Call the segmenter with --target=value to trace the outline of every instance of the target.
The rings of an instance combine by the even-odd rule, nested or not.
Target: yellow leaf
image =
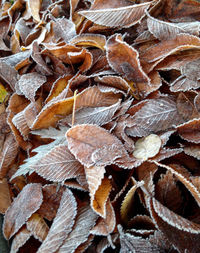
[[[2,84],[0,82],[0,103],[3,103],[6,99],[8,97],[8,93]]]

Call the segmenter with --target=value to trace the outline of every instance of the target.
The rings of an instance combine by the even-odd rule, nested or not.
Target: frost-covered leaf
[[[183,139],[197,144],[200,143],[200,120],[198,119],[193,119],[179,126],[178,127],[177,129],[178,133]]]
[[[78,46],[91,47],[95,47],[99,48],[103,50],[105,49],[106,39],[107,38],[103,35],[99,34],[81,34],[77,36],[70,40],[70,43],[75,45]]]
[[[75,35],[76,37],[76,32],[75,25],[72,21],[67,19],[63,17],[64,18],[60,18],[54,19],[53,23],[53,27],[54,36],[58,41],[61,37],[67,44],[70,39],[72,39]]]
[[[191,145],[184,147],[184,152],[188,155],[192,156],[198,159],[199,161],[200,159],[200,147],[197,143],[197,145],[193,144],[189,144]]]
[[[34,99],[36,92],[47,80],[45,76],[41,75],[36,72],[32,72],[34,73],[30,73],[22,75],[16,85],[17,85],[17,93],[22,94],[31,101],[34,101]]]
[[[200,81],[196,80],[192,80],[187,78],[187,77],[180,75],[182,76],[180,76],[174,81],[170,84],[170,91],[174,92],[187,91],[194,89],[198,89],[200,86]]]
[[[33,236],[41,242],[43,242],[45,239],[49,231],[49,228],[47,224],[43,218],[43,217],[36,213],[34,213],[28,220],[26,223],[26,226],[29,231],[30,231]]]
[[[27,1],[28,5],[29,11],[31,14],[35,21],[40,22],[40,18],[39,13],[41,4],[40,0],[37,0],[33,1],[29,0]]]
[[[31,236],[31,232],[29,230],[28,231],[26,227],[22,227],[15,236],[12,242],[10,253],[16,253],[20,250],[18,249],[23,246],[28,240]]]
[[[158,247],[155,245],[151,244],[148,240],[149,239],[144,239],[141,237],[137,237],[128,233],[124,233],[122,229],[121,225],[118,225],[118,228],[120,236],[120,244],[121,248],[120,249],[120,253],[127,253],[131,252],[138,253],[144,252],[143,253],[153,252],[151,253],[156,253],[160,252]]]
[[[0,155],[0,178],[3,178],[6,174],[8,170],[9,166],[15,159],[17,155],[18,149],[18,145],[12,133],[8,134],[2,148]]]
[[[154,134],[150,134],[150,135],[144,138],[138,140],[135,144],[135,148],[133,154],[137,159],[141,159],[145,161],[149,158],[151,158],[158,154],[159,151],[161,147],[161,140],[159,136]]]
[[[63,182],[67,179],[75,178],[84,173],[83,167],[75,158],[70,152],[68,148],[67,144],[59,145],[54,148],[53,148],[39,159],[35,164],[30,167],[41,176],[48,180],[56,182]]]
[[[128,126],[126,133],[129,135],[142,137],[140,136],[145,136],[152,133],[153,132],[157,132],[162,130],[166,130],[182,122],[182,119],[178,113],[175,101],[169,97],[164,98],[152,99],[146,102],[144,106],[137,112],[134,115],[131,123],[132,127]]]
[[[31,131],[32,134],[41,136],[43,138],[48,138],[55,139],[55,140],[59,138],[63,138],[65,135],[65,134],[69,128],[69,127],[62,126],[58,129],[51,127],[47,128],[49,129],[44,129]]]
[[[87,202],[87,205],[85,205],[79,208],[78,211],[74,226],[72,231],[64,241],[63,245],[59,248],[58,253],[64,252],[68,252],[73,253],[79,245],[83,243],[87,240],[90,233],[90,229],[94,226],[95,222],[96,222],[97,216],[90,207]]]
[[[151,2],[147,2],[145,3],[132,5],[123,7],[115,8],[101,9],[97,10],[93,8],[89,10],[79,11],[79,13],[88,19],[97,24],[112,27],[128,27],[133,25],[139,22],[144,15],[145,14],[145,10],[149,8]]]
[[[5,237],[6,238],[8,239],[12,237],[24,224],[33,213],[37,211],[42,203],[43,198],[42,193],[41,184],[37,183],[32,183],[34,184],[30,184],[26,185],[16,198],[14,200],[11,205],[7,210],[5,214],[3,229]]]
[[[94,165],[99,166],[113,163],[117,158],[126,157],[128,156],[126,151],[124,147],[120,141],[113,135],[108,132],[104,129],[95,125],[84,124],[82,125],[78,125],[73,127],[67,131],[66,136],[68,143],[68,148],[72,153],[81,163],[87,167],[94,166]]]
[[[97,222],[93,229],[91,231],[92,234],[96,235],[107,236],[112,233],[116,225],[116,221],[115,212],[113,207],[109,199],[108,199],[106,203],[106,215],[105,219],[101,217],[97,220]]]
[[[11,180],[19,176],[24,175],[28,173],[30,174],[34,172],[34,165],[44,156],[51,150],[57,146],[64,143],[65,141],[65,139],[61,137],[56,139],[54,139],[56,140],[50,143],[45,145],[41,145],[38,147],[32,150],[33,152],[37,152],[37,154],[33,156],[26,159],[24,164],[21,165],[16,172],[12,177]]]
[[[200,23],[198,22],[191,22],[175,23],[171,23],[160,20],[152,17],[153,16],[148,15],[147,22],[148,28],[151,33],[157,38],[161,40],[166,40],[174,38],[179,34],[182,33],[187,33],[198,36],[199,34],[199,29]]]
[[[177,249],[181,252],[185,252],[185,250],[192,253],[196,252],[200,250],[200,225],[192,222],[176,214],[175,213],[164,206],[158,201],[156,199],[152,198],[151,200],[150,198],[150,207],[151,215],[160,231],[172,242],[176,249]]]
[[[77,204],[75,198],[72,193],[69,189],[65,189],[65,190],[61,199],[60,205],[57,212],[56,216],[52,224],[48,234],[46,238],[38,250],[38,253],[41,252],[56,252],[62,244],[65,239],[71,231],[74,224],[74,220],[76,216],[77,212]]]
[[[77,110],[75,113],[75,118],[74,125],[79,124],[95,124],[100,126],[105,124],[112,120],[113,117],[116,111],[119,109],[120,105],[120,101],[117,103],[107,107],[95,107],[97,108],[88,107],[81,109]],[[60,121],[60,124],[66,124],[71,125],[72,121],[72,115],[70,115]]]
[[[149,83],[149,79],[142,69],[140,64],[138,51],[124,42],[121,35],[119,34],[115,34],[108,39],[106,46],[107,58],[110,66],[118,73],[122,75],[129,80],[138,83]]]
[[[57,185],[53,184],[51,184],[43,186],[42,193],[43,191],[43,202],[40,208],[37,212],[39,214],[46,219],[50,221],[52,221],[55,217],[60,204],[60,203],[64,189],[64,187],[59,187],[59,189],[58,190]]]

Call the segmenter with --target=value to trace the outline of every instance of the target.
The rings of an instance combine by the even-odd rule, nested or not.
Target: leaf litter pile
[[[0,5],[0,190],[0,252],[72,253],[91,252],[134,252],[138,253],[159,252],[179,252],[200,253],[200,75],[200,2],[193,0],[157,0],[151,1],[135,0],[25,0],[7,1],[1,0]]]

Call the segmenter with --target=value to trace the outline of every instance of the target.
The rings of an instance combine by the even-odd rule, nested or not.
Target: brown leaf
[[[36,94],[36,92],[46,81],[47,80],[45,76],[41,75],[36,72],[32,72],[34,73],[30,73],[22,75],[16,85],[17,85],[16,90],[17,88],[17,93],[21,92],[20,96],[22,94],[31,101],[34,101],[34,98]]]
[[[2,148],[0,155],[0,178],[3,178],[6,174],[8,170],[10,165],[12,164],[16,157],[18,152],[18,145],[12,133],[8,134]]]
[[[198,89],[200,86],[200,81],[196,80],[191,80],[183,76],[179,76],[177,79],[170,84],[170,91],[174,92],[187,91],[194,89]]]
[[[105,50],[106,38],[104,35],[98,34],[89,34],[83,33],[85,34],[81,34],[75,37],[70,40],[70,43],[75,45],[77,46],[92,47],[96,47],[102,49],[100,50]]]
[[[185,252],[186,249],[190,252],[194,252],[194,253],[200,250],[200,239],[199,241],[200,235],[200,225],[192,222],[178,215],[171,211],[160,203],[160,202],[153,198],[151,199],[150,200],[150,206],[152,218],[153,218],[160,231],[166,236],[168,240],[172,242],[176,249],[177,249],[181,252]]]
[[[64,190],[62,186],[60,189],[57,189],[57,186],[52,184],[49,185],[45,185],[42,190],[43,192],[43,202],[40,208],[37,212],[39,214],[46,219],[50,221],[54,219],[55,215],[56,217],[57,210],[59,207],[62,196]]]
[[[49,231],[49,228],[45,221],[39,214],[35,213],[28,219],[27,223],[26,221],[26,226],[29,231],[30,231],[33,236],[41,242],[43,242],[45,239]]]
[[[69,189],[66,189],[63,193],[63,195],[61,199],[60,205],[57,212],[56,216],[52,224],[48,234],[47,236],[38,250],[38,253],[41,252],[56,252],[62,244],[65,239],[67,236],[71,231],[74,224],[74,220],[76,216],[77,212],[77,204],[75,198],[72,193]]]
[[[197,145],[193,144],[189,144],[191,145],[184,147],[184,152],[188,155],[192,156],[199,160],[200,160],[200,147],[197,143]]]
[[[82,125],[78,125],[73,127],[67,131],[66,136],[68,143],[68,148],[72,153],[81,163],[87,167],[94,166],[99,166],[113,163],[116,159],[124,156],[127,157],[127,153],[124,147],[120,141],[113,135],[108,132],[104,129],[95,125],[84,124]]]
[[[100,9],[94,9],[95,7],[89,10],[83,11],[79,11],[79,13],[88,19],[97,24],[112,27],[129,27],[137,23],[141,20],[145,13],[145,10],[149,8],[151,2],[146,2],[148,3],[137,4],[118,8]]]
[[[4,214],[9,206],[11,205],[11,198],[9,188],[9,186],[6,178],[5,178],[1,180],[0,181],[0,202],[1,204],[0,209],[0,213]]]
[[[167,173],[163,175],[161,175],[161,177],[157,183],[156,182],[155,189],[156,199],[162,204],[171,210],[175,212],[179,212],[177,211],[180,210],[182,203],[182,199],[181,192],[177,185],[176,186],[177,181],[173,174],[171,172],[167,171]],[[176,198],[173,197],[176,196]]]
[[[90,207],[87,202],[87,204],[83,206],[78,209],[77,217],[72,231],[64,241],[63,245],[59,248],[58,253],[67,252],[73,253],[79,245],[83,243],[87,240],[90,233],[90,229],[94,226],[95,222],[96,222],[97,216]]]
[[[40,0],[33,1],[29,0],[28,0],[28,4],[29,10],[31,14],[35,21],[40,22],[40,18],[39,13],[41,3]]]
[[[165,98],[152,99],[148,101],[145,104],[138,112],[136,112],[130,125],[134,125],[131,128],[129,125],[126,131],[127,134],[133,136],[138,136],[140,137],[145,136],[153,132],[157,132],[162,130],[166,130],[173,127],[173,126],[181,123],[182,119],[178,113],[175,101],[169,97],[163,97]]]
[[[105,219],[100,217],[97,221],[97,224],[95,225],[91,231],[92,234],[97,235],[103,236],[107,236],[112,233],[116,225],[116,219],[114,210],[112,205],[109,199],[108,199],[106,203],[106,215]]]
[[[177,129],[178,133],[183,139],[197,144],[200,143],[200,130],[199,132],[200,126],[200,120],[198,119],[193,119],[179,126],[178,127]]]
[[[28,231],[26,227],[22,227],[15,236],[12,242],[11,248],[10,252],[15,253],[16,253],[20,250],[18,249],[23,246],[28,240],[31,236],[31,232],[29,230]]]
[[[35,184],[30,184],[26,185],[17,197],[12,203],[10,207],[7,210],[5,214],[3,229],[5,238],[9,239],[10,238],[19,230],[32,214],[38,210],[42,203],[43,197],[42,195],[41,184]]]
[[[83,167],[68,150],[68,146],[63,144],[64,145],[59,145],[54,148],[53,148],[46,154],[37,161],[31,168],[35,170],[38,174],[48,180],[55,182],[63,182],[67,179],[75,178],[79,176],[84,173],[84,171]]]
[[[149,48],[143,53],[142,57],[145,61],[150,62],[154,62],[158,60],[160,61],[164,59],[166,57],[174,53],[176,53],[180,51],[181,50],[185,50],[189,49],[194,48],[194,49],[200,46],[200,41],[198,37],[192,35],[186,34],[180,34],[175,37],[176,38],[166,40],[159,43]]]
[[[149,79],[142,69],[139,60],[139,55],[137,51],[132,47],[122,40],[122,36],[119,34],[115,34],[108,39],[106,46],[107,58],[110,66],[118,73],[122,75],[128,79],[129,80],[138,83],[144,82],[145,83],[149,83]]]

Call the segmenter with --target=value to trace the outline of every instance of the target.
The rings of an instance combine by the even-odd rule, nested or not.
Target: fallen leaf
[[[63,193],[57,213],[55,218],[52,224],[48,234],[47,236],[40,247],[39,246],[38,252],[54,252],[58,250],[67,236],[71,231],[74,224],[74,220],[76,216],[77,210],[77,206],[75,198],[72,193],[69,189],[66,189]],[[52,245],[52,241],[54,242]]]
[[[11,249],[11,251],[9,252],[16,253],[19,251],[20,247],[21,247],[28,241],[31,236],[31,232],[29,230],[28,231],[26,227],[22,227],[17,233],[14,238],[12,242]]]
[[[32,214],[38,210],[42,203],[43,198],[42,193],[41,184],[35,184],[30,184],[26,185],[17,197],[12,203],[10,207],[7,210],[5,214],[3,229],[5,238],[9,239],[10,238],[21,228]]]

